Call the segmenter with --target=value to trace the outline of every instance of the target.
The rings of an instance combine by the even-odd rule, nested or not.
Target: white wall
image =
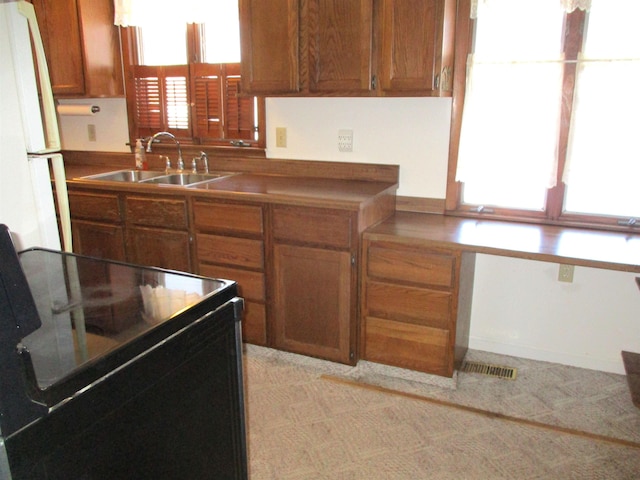
[[[101,98],[99,99],[68,99],[58,101],[62,105],[85,105],[90,104],[100,107],[100,112],[90,116],[76,116],[58,115],[62,146],[66,150],[128,152],[130,152],[130,148],[126,145],[129,139],[125,98]],[[89,139],[88,130],[89,125],[93,125],[95,129],[95,141]]]
[[[470,348],[624,374],[620,350],[640,351],[640,293],[635,285],[634,274],[590,268],[576,267],[573,284],[557,282],[557,264],[478,254],[477,259],[471,325]],[[267,157],[391,164],[400,164],[399,195],[437,198],[445,198],[451,99],[408,98],[279,98],[267,99]],[[105,150],[122,151],[122,130],[126,131],[126,112],[123,99],[115,99],[122,104],[115,118],[106,119],[97,130],[114,138]],[[96,117],[68,117],[62,125],[64,138],[79,149],[87,149],[86,134],[86,123]],[[355,146],[352,153],[340,153],[337,147],[338,129],[353,129]],[[275,147],[275,127],[287,128],[287,148]],[[69,132],[73,127],[80,138],[77,142]]]
[[[304,99],[288,98],[269,98],[267,102],[267,157],[272,158],[307,159],[334,161],[401,165],[398,195],[444,198],[446,189],[451,99],[403,98],[308,98]],[[353,152],[338,152],[338,132],[341,128],[353,130]],[[287,148],[275,147],[275,127],[285,127],[287,131]]]

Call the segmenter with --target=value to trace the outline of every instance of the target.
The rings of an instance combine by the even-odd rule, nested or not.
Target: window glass
[[[202,35],[204,39],[204,50],[203,61],[206,63],[236,63],[240,62],[240,45],[239,24],[238,7],[237,2],[233,1],[221,2],[215,15],[207,18],[203,21]]]
[[[545,205],[547,188],[554,182],[557,148],[557,134],[562,86],[561,42],[564,13],[556,0],[529,2],[506,0],[496,0],[489,2],[479,2],[474,54],[469,60],[466,93],[458,161],[457,180],[464,182],[462,203],[535,210],[541,211]],[[513,20],[526,17],[533,19],[525,23]]]
[[[638,112],[640,108],[640,31],[636,26],[640,8],[640,2],[602,1],[594,0],[588,16],[587,33],[582,55],[578,65],[573,117],[564,180],[567,185],[565,207],[566,212],[635,217],[640,217],[640,189],[637,181],[640,176],[640,149],[637,142],[638,128]]]
[[[148,24],[139,28],[138,32],[140,64],[152,66],[165,65],[182,65],[187,64],[187,49],[186,24],[180,24],[168,26],[161,24]]]
[[[600,225],[632,225],[640,216],[640,189],[636,186],[640,173],[640,148],[637,141],[640,104],[640,32],[636,25],[640,14],[640,2],[636,0],[591,0],[589,9],[565,11],[558,0],[478,0],[473,41],[468,57],[462,114],[456,162],[456,183],[451,185],[458,210],[491,212],[511,218],[522,217]]]

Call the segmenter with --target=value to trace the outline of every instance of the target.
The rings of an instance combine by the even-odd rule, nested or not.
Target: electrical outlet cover
[[[353,130],[347,129],[342,129],[338,131],[338,148],[340,152],[353,152]]]

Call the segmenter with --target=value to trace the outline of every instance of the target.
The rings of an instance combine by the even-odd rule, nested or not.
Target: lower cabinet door
[[[128,261],[135,264],[158,267],[186,272],[191,272],[191,264],[189,234],[185,231],[177,231],[140,227],[128,227],[127,232],[127,245]]]
[[[281,244],[275,244],[274,249],[274,270],[275,286],[273,316],[274,340],[275,348],[343,363],[353,364],[355,360],[355,317],[353,292],[351,254],[346,251],[337,251]]]
[[[79,220],[73,220],[72,225],[74,252],[79,254],[111,260],[120,261],[125,261],[124,229],[120,226]]]

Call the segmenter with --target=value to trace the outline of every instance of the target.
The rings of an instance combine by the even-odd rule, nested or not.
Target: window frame
[[[445,214],[459,216],[516,221],[566,226],[638,232],[638,228],[630,225],[619,225],[621,217],[590,214],[572,213],[563,211],[565,188],[562,177],[566,162],[577,66],[576,62],[583,43],[583,36],[587,13],[579,9],[565,15],[563,34],[563,47],[566,61],[564,65],[561,112],[559,138],[557,181],[556,186],[548,189],[545,209],[540,212],[500,207],[485,208],[481,205],[462,204],[463,183],[456,181],[456,176],[467,76],[467,57],[473,50],[474,31],[476,20],[470,18],[471,0],[460,0],[456,21],[456,46],[454,62],[454,80],[452,98],[452,109]]]
[[[138,45],[138,28],[133,26],[129,27],[120,27],[122,43],[122,53],[125,82],[127,111],[129,120],[128,124],[130,144],[135,145],[136,138],[145,138],[154,132],[141,131],[136,121],[136,74],[136,69],[162,69],[177,70],[184,69],[186,73],[187,97],[189,112],[189,126],[188,133],[181,129],[165,129],[171,133],[184,145],[233,148],[238,150],[250,147],[264,150],[266,146],[265,111],[265,97],[257,97],[258,140],[239,139],[227,137],[220,139],[202,138],[198,136],[195,95],[195,72],[202,70],[202,66],[211,66],[221,72],[226,73],[227,71],[238,72],[240,64],[207,64],[201,61],[202,57],[201,34],[202,30],[200,24],[187,24],[187,42],[188,56],[186,65],[176,66],[165,65],[156,67],[140,65]],[[240,92],[240,82],[236,82]]]

